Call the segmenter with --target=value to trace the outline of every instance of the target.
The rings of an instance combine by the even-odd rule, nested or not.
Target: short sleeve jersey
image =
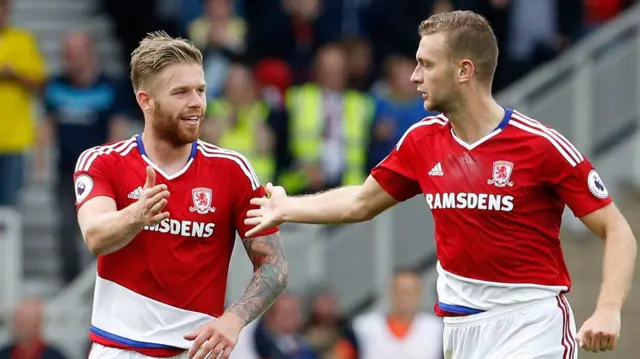
[[[92,338],[98,341],[106,339],[120,343],[123,337],[128,346],[145,348],[146,342],[187,349],[189,344],[181,336],[223,313],[228,269],[237,232],[242,237],[250,228],[244,222],[252,198],[265,196],[265,192],[248,160],[238,152],[222,149],[202,141],[194,142],[188,162],[182,170],[172,175],[164,174],[147,156],[139,135],[128,140],[89,149],[80,155],[75,170],[75,187],[78,209],[93,198],[104,196],[114,200],[119,211],[139,200],[146,178],[146,166],[152,166],[156,172],[156,184],[166,184],[170,193],[165,210],[171,215],[168,219],[154,226],[145,228],[125,247],[110,254],[98,257],[97,280],[92,323]],[[277,232],[277,228],[256,235],[260,236]]]

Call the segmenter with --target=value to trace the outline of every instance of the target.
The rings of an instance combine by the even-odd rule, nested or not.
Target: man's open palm
[[[286,192],[282,186],[274,186],[269,182],[265,187],[268,197],[258,198],[253,198],[250,202],[251,204],[260,206],[260,209],[252,209],[247,212],[247,217],[244,224],[251,225],[257,226],[246,233],[246,237],[250,237],[264,230],[275,227],[284,222],[282,208],[287,198],[288,198]]]

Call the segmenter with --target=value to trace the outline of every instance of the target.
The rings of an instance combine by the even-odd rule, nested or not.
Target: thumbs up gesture
[[[143,191],[138,201],[132,205],[133,213],[137,223],[144,225],[154,225],[170,217],[168,212],[162,212],[168,202],[169,192],[165,184],[157,185],[155,184],[156,178],[156,174],[153,168],[147,165],[146,172],[146,180],[143,189]]]

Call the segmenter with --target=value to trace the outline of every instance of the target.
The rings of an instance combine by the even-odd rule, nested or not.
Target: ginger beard
[[[179,147],[196,141],[200,135],[201,123],[204,116],[204,109],[199,109],[185,110],[176,115],[163,108],[162,102],[156,99],[155,102],[152,125],[153,131],[159,138],[167,141],[176,147]],[[199,119],[197,125],[193,125],[186,123],[185,118],[196,115]]]

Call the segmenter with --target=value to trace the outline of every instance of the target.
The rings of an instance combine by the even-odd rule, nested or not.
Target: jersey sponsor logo
[[[508,212],[513,210],[514,206],[514,197],[507,195],[500,195],[481,193],[438,193],[434,194],[426,194],[425,197],[430,209],[475,209],[493,211],[503,211]]]
[[[145,226],[144,230],[183,236],[184,237],[189,237],[208,238],[212,236],[214,232],[215,224],[213,223],[198,222],[192,221],[181,221],[173,219],[167,219],[154,226]]]
[[[75,191],[76,199],[77,203],[81,203],[91,192],[93,188],[93,181],[91,177],[87,175],[83,174],[78,176],[75,183]]]
[[[513,171],[514,164],[508,161],[495,161],[493,164],[492,178],[487,181],[488,184],[492,184],[500,188],[508,186],[511,187],[514,185],[514,181],[509,181]]]
[[[192,189],[192,198],[194,206],[189,208],[190,212],[196,212],[200,214],[206,214],[210,212],[215,212],[215,208],[211,207],[212,197],[212,190],[207,188],[200,187]]]
[[[608,191],[598,174],[595,170],[591,170],[588,175],[587,180],[589,189],[594,196],[598,198],[605,199],[609,197]]]

